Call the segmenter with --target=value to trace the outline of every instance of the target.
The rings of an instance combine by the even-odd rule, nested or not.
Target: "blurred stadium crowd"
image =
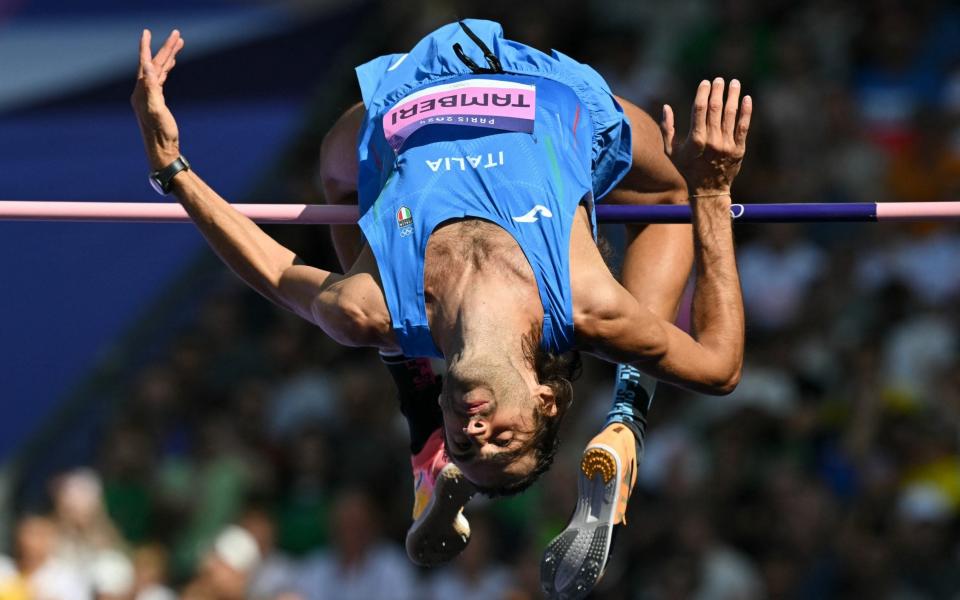
[[[524,496],[501,500],[476,499],[468,511],[475,534],[465,554],[449,567],[418,571],[407,561],[401,545],[412,501],[407,436],[387,373],[373,352],[342,349],[300,321],[273,308],[224,273],[216,292],[153,362],[115,390],[120,398],[93,463],[51,480],[49,504],[22,507],[0,574],[0,600],[27,598],[194,599],[518,599],[538,597],[538,563],[543,546],[561,529],[574,505],[578,454],[602,421],[611,393],[613,368],[588,359],[565,428],[563,449],[550,473]],[[738,255],[748,318],[747,364],[742,384],[730,398],[708,398],[661,386],[654,404],[640,481],[598,598],[746,600],[764,598],[960,598],[960,230],[950,224],[907,226],[740,226]],[[654,2],[558,0],[550,9],[495,1],[467,10],[447,0],[381,5],[382,23],[406,23],[402,31],[384,33],[382,51],[400,51],[438,24],[466,14],[500,19],[508,36],[541,48],[555,47],[598,68],[617,93],[647,107],[656,118],[663,102],[684,108],[700,78],[738,76],[755,99],[758,113],[735,194],[738,202],[960,200],[960,9],[948,3],[885,0],[868,5],[847,1],[762,2],[753,0]],[[319,138],[300,170],[282,185],[308,194]],[[329,253],[324,233],[282,231],[290,243]],[[619,236],[613,228],[604,231],[615,247]]]

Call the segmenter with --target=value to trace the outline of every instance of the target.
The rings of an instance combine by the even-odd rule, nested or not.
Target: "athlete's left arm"
[[[632,140],[632,166],[624,178],[612,192],[604,198],[604,202],[616,204],[685,204],[687,200],[687,191],[685,181],[673,163],[663,150],[662,136],[658,125],[650,115],[626,99],[615,96],[631,124]]]
[[[694,327],[692,336],[639,304],[631,294],[614,280],[592,243],[588,228],[582,223],[575,224],[571,236],[570,277],[578,342],[587,350],[617,362],[631,362],[657,378],[708,393],[727,394],[736,387],[742,369],[744,338],[744,315],[734,252],[730,210],[732,182],[739,172],[753,108],[752,100],[747,95],[740,104],[740,83],[734,79],[724,102],[725,81],[719,77],[712,82],[701,81],[693,106],[691,132],[683,143],[675,136],[673,110],[665,105],[662,127],[664,150],[681,169],[691,190],[696,278],[692,315]]]

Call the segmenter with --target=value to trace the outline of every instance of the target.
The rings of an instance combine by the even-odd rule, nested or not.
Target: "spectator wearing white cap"
[[[106,550],[99,553],[94,560],[90,568],[91,577],[95,600],[134,600],[134,569],[132,563],[124,554],[114,550]]]
[[[204,554],[197,578],[185,587],[183,598],[201,598],[213,600],[243,600],[247,598],[247,592],[252,575],[260,563],[261,555],[255,538],[244,528],[234,525],[229,525],[215,539],[209,550]]]

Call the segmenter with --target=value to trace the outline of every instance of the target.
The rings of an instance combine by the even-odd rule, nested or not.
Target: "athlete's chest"
[[[504,280],[504,285],[529,285],[536,288],[536,281],[531,266],[515,239],[495,224],[479,219],[463,219],[441,224],[428,239],[424,260],[424,292],[428,299],[455,293],[464,285],[468,285],[470,277],[478,275],[487,276],[493,275]]]
[[[538,290],[538,283],[526,254],[514,237],[495,224],[479,219],[463,219],[440,225],[429,239],[424,257],[424,293],[427,302],[462,293],[464,286],[469,286],[472,277],[495,277],[511,288],[528,287],[534,291]],[[570,273],[569,286],[576,289],[572,296],[574,314],[581,312],[579,305],[589,304],[589,282],[594,279],[573,275],[600,268],[609,275],[607,268],[599,254],[585,208],[581,206],[572,224],[569,249]]]

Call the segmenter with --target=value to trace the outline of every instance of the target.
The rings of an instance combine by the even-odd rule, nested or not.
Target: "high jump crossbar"
[[[887,203],[798,203],[776,204],[732,204],[731,215],[737,222],[863,222],[886,221],[960,221],[960,202],[891,202]],[[0,201],[0,221],[148,222],[155,223],[190,222],[187,212],[178,204],[170,203],[23,201]],[[256,222],[264,224],[355,224],[358,218],[358,208],[350,205],[256,204],[232,204],[236,209]],[[683,223],[691,220],[690,207],[685,205],[603,205],[596,205],[597,221],[607,223]]]

